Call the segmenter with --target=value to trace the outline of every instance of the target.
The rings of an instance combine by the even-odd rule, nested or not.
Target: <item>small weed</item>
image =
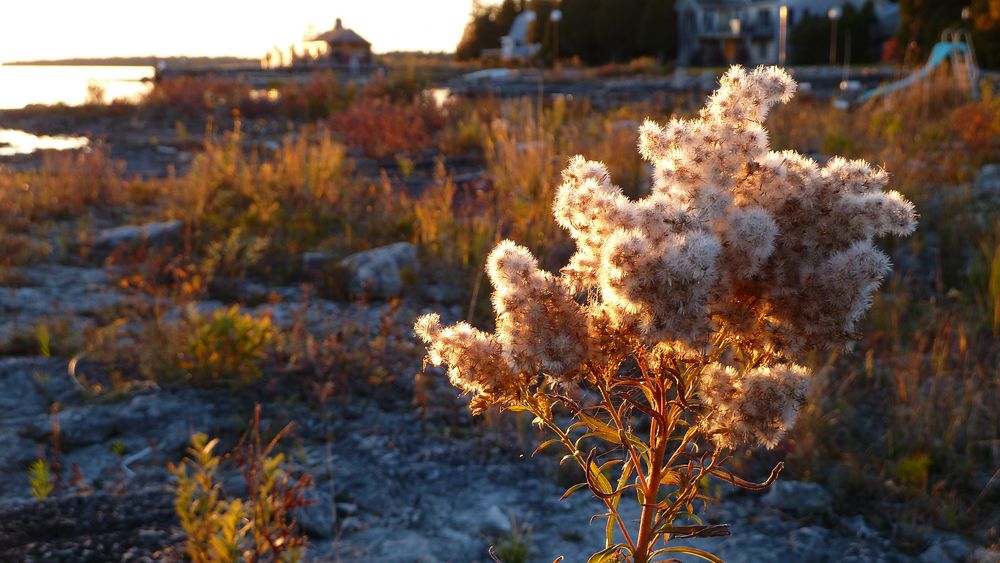
[[[45,459],[38,459],[29,466],[28,475],[32,496],[38,500],[42,500],[48,497],[54,489],[55,484],[53,479],[50,465]]]
[[[495,560],[501,561],[504,563],[526,563],[532,554],[531,543],[531,530],[528,526],[519,524],[516,519],[512,515],[511,520],[511,529],[510,533],[498,539],[493,552]]]
[[[191,381],[212,381],[234,379],[249,383],[262,376],[260,365],[266,357],[268,347],[274,339],[274,331],[268,317],[257,318],[241,313],[237,305],[205,317],[197,318],[192,334],[185,347],[182,365]]]
[[[284,454],[275,452],[278,442],[292,430],[293,425],[288,425],[267,443],[261,438],[260,409],[257,405],[250,429],[230,456],[224,458],[214,453],[219,441],[201,433],[193,435],[187,458],[179,464],[170,466],[171,472],[177,480],[175,491],[175,508],[186,536],[185,549],[189,557],[197,563],[271,560],[281,562],[300,561],[305,552],[306,538],[299,533],[290,511],[305,505],[304,490],[312,485],[309,475],[294,478],[288,473]],[[225,498],[218,475],[221,466],[229,460],[239,468],[247,486],[246,498]]]

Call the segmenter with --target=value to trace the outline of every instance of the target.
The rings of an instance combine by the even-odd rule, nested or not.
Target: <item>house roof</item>
[[[310,39],[310,41],[320,41],[336,45],[347,45],[370,46],[370,43],[354,31],[343,27],[341,19],[338,18],[333,29],[320,34]]]

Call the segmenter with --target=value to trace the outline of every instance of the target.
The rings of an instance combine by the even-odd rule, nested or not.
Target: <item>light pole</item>
[[[837,45],[837,23],[840,17],[841,13],[839,8],[835,7],[829,9],[827,14],[829,19],[831,20],[831,35],[830,58],[830,64],[831,66],[836,64]]]
[[[553,26],[553,57],[554,67],[558,73],[559,65],[559,24],[563,16],[563,15],[560,9],[556,8],[550,14],[550,20]]]
[[[788,7],[785,5],[781,5],[779,9],[779,66],[785,67],[787,56],[787,25]]]

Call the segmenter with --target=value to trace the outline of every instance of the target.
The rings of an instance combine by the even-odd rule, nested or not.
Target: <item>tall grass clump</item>
[[[446,367],[452,384],[473,396],[471,406],[476,414],[492,407],[533,413],[536,422],[556,436],[535,450],[561,444],[586,477],[566,494],[587,487],[607,508],[605,546],[591,561],[627,560],[642,563],[686,554],[717,562],[719,558],[702,550],[670,543],[675,539],[728,534],[727,526],[700,526],[694,513],[707,477],[716,477],[745,488],[763,489],[777,477],[781,463],[761,485],[739,478],[726,468],[733,449],[742,446],[775,446],[793,422],[813,374],[796,362],[808,349],[848,347],[859,335],[859,323],[884,275],[890,270],[888,258],[872,244],[876,235],[908,235],[915,227],[914,207],[897,192],[884,191],[888,173],[863,161],[834,158],[824,166],[791,151],[771,152],[762,122],[773,105],[791,99],[796,85],[784,71],[774,67],[747,71],[734,66],[696,119],[670,121],[665,127],[648,120],[640,129],[640,152],[655,168],[652,194],[640,200],[630,199],[611,180],[604,164],[573,157],[554,196],[554,218],[576,243],[576,252],[557,276],[542,269],[529,250],[505,239],[488,256],[487,271],[494,288],[495,332],[483,332],[464,322],[446,328],[435,313],[419,318],[414,329],[428,345],[428,362]],[[621,515],[620,501],[633,494],[642,512],[637,526]]]
[[[124,171],[122,163],[111,160],[103,149],[67,154],[53,154],[44,156],[40,169],[26,172],[0,171],[0,210],[4,215],[4,231],[23,232],[42,222],[72,219],[81,215],[87,206],[99,206],[103,209],[111,209],[126,203],[126,182],[121,178]]]
[[[185,220],[187,251],[204,258],[227,248],[255,257],[253,261],[214,260],[213,265],[226,266],[217,272],[205,272],[206,277],[251,274],[272,279],[286,280],[301,269],[301,253],[320,248],[348,253],[387,241],[409,240],[413,235],[412,208],[406,195],[393,189],[386,178],[364,179],[354,176],[352,162],[347,158],[345,147],[324,131],[285,139],[272,154],[247,149],[239,121],[234,129],[218,138],[208,136],[205,151],[197,156],[189,173],[181,177],[165,180],[164,217]]]

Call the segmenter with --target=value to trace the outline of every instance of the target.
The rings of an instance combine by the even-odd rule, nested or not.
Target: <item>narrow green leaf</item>
[[[615,459],[604,463],[600,466],[599,470],[604,474],[607,470],[616,465],[623,463],[623,460],[619,459]]]
[[[614,562],[622,550],[628,548],[623,544],[615,544],[610,546],[609,546],[594,554],[587,560],[587,563],[597,563]]]
[[[692,555],[713,563],[725,563],[722,559],[706,551],[690,547],[682,546],[659,549],[650,554],[650,559],[670,553],[680,553],[690,555]]]
[[[618,431],[614,429],[610,426],[591,416],[581,411],[578,416],[590,429],[592,435],[599,437],[609,442],[620,445],[622,444]]]
[[[537,447],[532,454],[532,458],[533,457],[542,451],[546,448],[554,444],[562,442],[560,439],[551,439],[544,442]]]
[[[560,498],[560,500],[564,500],[579,490],[587,486],[587,482],[582,482],[584,483],[579,483],[572,486],[568,488],[565,492]]]
[[[590,464],[590,472],[592,477],[597,484],[600,491],[606,495],[610,494],[613,490],[611,486],[610,482],[595,463],[591,461]]]

